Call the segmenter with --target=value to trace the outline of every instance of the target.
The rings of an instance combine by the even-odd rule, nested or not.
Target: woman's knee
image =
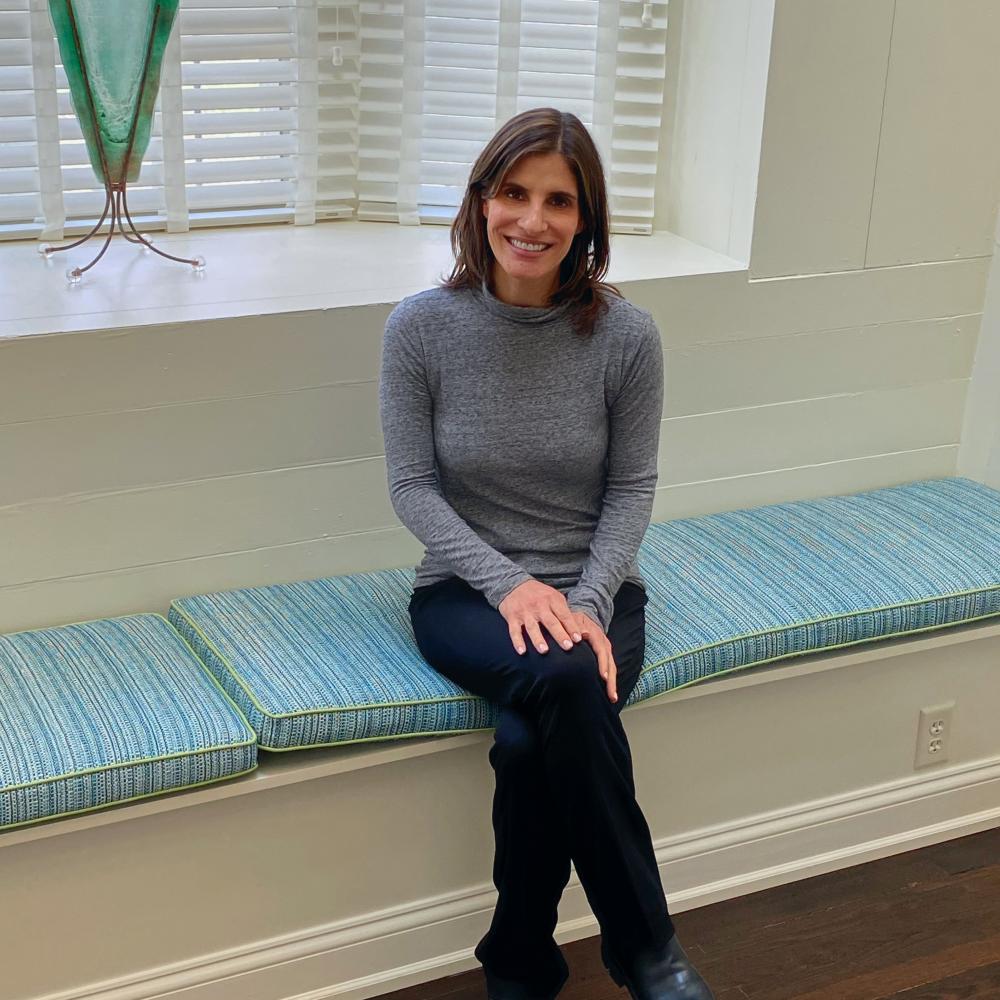
[[[491,764],[495,767],[523,766],[532,767],[537,766],[541,750],[541,746],[535,726],[527,716],[510,707],[503,707],[494,732],[494,741],[489,754]]]
[[[588,643],[575,645],[571,650],[562,650],[557,647],[544,654],[533,654],[531,691],[534,697],[544,700],[552,699],[564,704],[574,703],[592,698],[595,693],[603,691],[605,683],[598,670],[596,653]]]

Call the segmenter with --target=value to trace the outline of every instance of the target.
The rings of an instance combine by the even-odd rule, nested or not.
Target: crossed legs
[[[497,777],[492,816],[497,846],[493,872],[499,898],[490,929],[475,951],[488,973],[525,984],[532,996],[552,997],[565,980],[568,970],[553,938],[559,900],[569,877],[571,857],[607,945],[624,961],[641,950],[665,946],[673,931],[646,822],[636,801],[630,750],[619,714],[637,680],[644,656],[645,594],[634,584],[624,584],[616,596],[614,617],[608,631],[618,668],[618,703],[609,702],[593,651],[586,641],[564,651],[550,639],[548,653],[537,653],[530,643],[524,656],[513,651],[504,618],[475,590],[458,577],[417,590],[409,608],[417,644],[428,663],[457,684],[502,706],[489,759]]]

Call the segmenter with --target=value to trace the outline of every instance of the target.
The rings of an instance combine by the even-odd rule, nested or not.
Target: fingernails
[[[581,635],[578,633],[573,633],[573,639],[578,642],[582,639]]]
[[[539,652],[545,652],[547,651],[547,647],[545,644],[541,643],[537,646]]]
[[[520,654],[524,654],[526,650],[524,646],[519,646],[515,648],[517,648],[517,652]]]
[[[572,642],[568,639],[564,641],[563,646],[566,650],[572,647]]]

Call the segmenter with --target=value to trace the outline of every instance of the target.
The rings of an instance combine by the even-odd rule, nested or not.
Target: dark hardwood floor
[[[1000,1000],[1000,827],[996,829],[673,915],[682,946],[720,1000]],[[627,1000],[628,993],[614,984],[601,963],[598,936],[571,943],[563,948],[571,973],[559,1000]],[[479,969],[385,995],[395,1000],[485,1000],[484,975]]]

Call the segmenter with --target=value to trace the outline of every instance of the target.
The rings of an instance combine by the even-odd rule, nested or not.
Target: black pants
[[[492,975],[521,982],[539,996],[549,996],[564,983],[569,971],[553,937],[561,894],[569,878],[572,859],[607,948],[626,964],[640,951],[663,949],[674,933],[647,824],[636,800],[630,749],[619,715],[639,676],[645,653],[645,590],[627,581],[615,595],[613,617],[608,630],[617,668],[617,703],[610,702],[595,653],[586,639],[565,651],[541,628],[549,651],[540,654],[527,636],[525,655],[515,652],[504,617],[461,577],[415,589],[408,608],[419,652],[434,669],[470,692],[484,697],[502,707],[489,757],[496,779],[493,815],[496,845],[493,877],[499,896],[491,927],[476,949],[476,957]]]

